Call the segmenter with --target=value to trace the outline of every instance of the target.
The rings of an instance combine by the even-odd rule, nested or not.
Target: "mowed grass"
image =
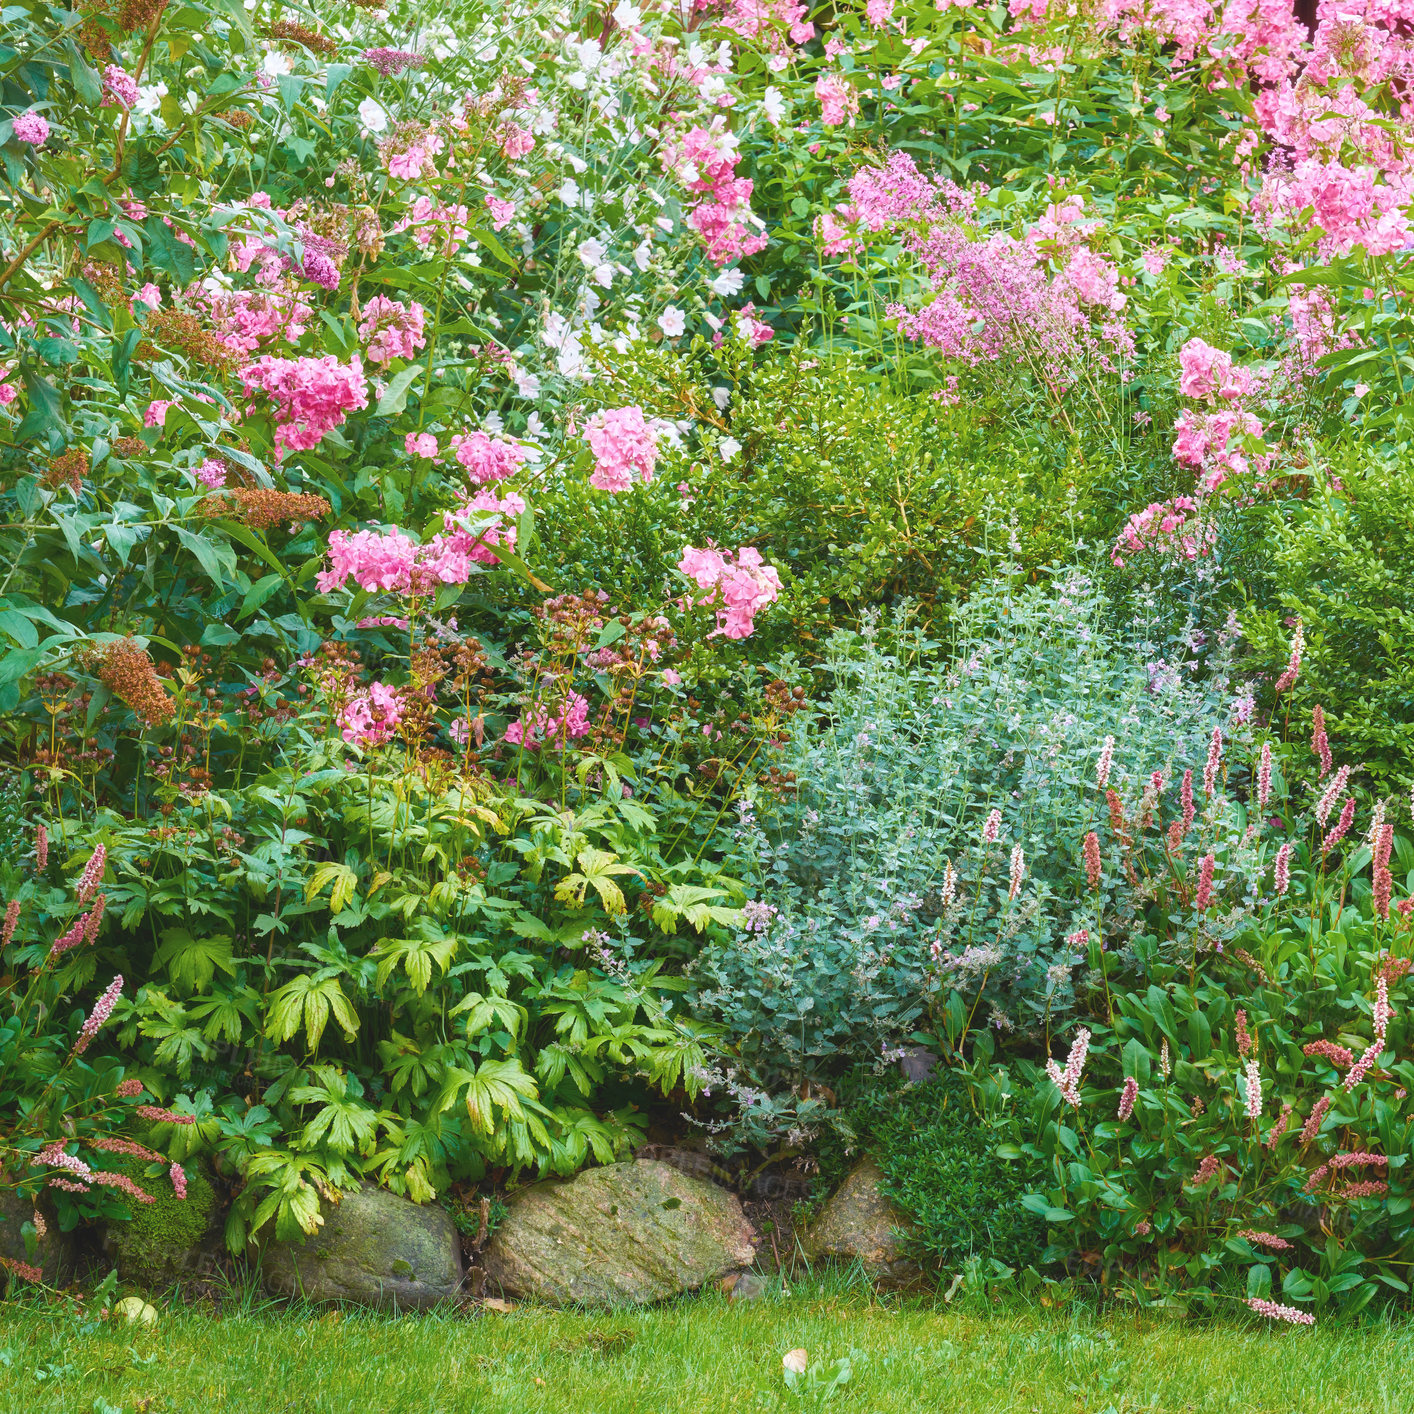
[[[734,1305],[715,1293],[644,1311],[591,1315],[525,1306],[503,1313],[478,1309],[387,1317],[359,1310],[273,1305],[248,1298],[231,1314],[216,1316],[176,1304],[164,1307],[153,1328],[79,1322],[31,1300],[0,1304],[0,1411],[6,1414],[393,1414],[658,1414],[827,1408],[871,1414],[1023,1414],[1253,1410],[1287,1414],[1402,1414],[1414,1409],[1414,1327],[1378,1322],[1341,1328],[1273,1329],[1240,1319],[1223,1325],[1043,1308],[957,1309],[934,1303],[883,1304],[847,1281],[825,1279]],[[782,1378],[782,1354],[802,1346],[821,1367],[851,1355],[852,1377],[832,1394],[790,1392]]]

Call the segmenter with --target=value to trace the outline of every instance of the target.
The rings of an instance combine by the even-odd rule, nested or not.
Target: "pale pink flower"
[[[169,1169],[169,1178],[176,1197],[180,1200],[185,1200],[187,1196],[187,1181],[185,1173],[181,1165],[176,1162],[172,1162]]]
[[[1337,822],[1323,839],[1320,848],[1323,857],[1331,852],[1347,834],[1353,823],[1356,805],[1354,797],[1347,797]]]
[[[158,399],[150,401],[145,410],[143,422],[144,427],[149,428],[155,427],[160,428],[165,425],[165,419],[170,408],[175,405],[175,400],[168,400]]]
[[[82,1054],[111,1014],[124,985],[122,975],[117,975],[113,980],[94,1006],[88,1017],[83,1024],[73,1050],[74,1055]]]
[[[12,942],[20,915],[21,901],[16,897],[8,903],[5,913],[3,927],[0,927],[0,947],[8,947]]]
[[[636,404],[621,408],[602,410],[592,415],[586,423],[584,435],[595,457],[595,468],[590,477],[590,485],[615,494],[630,489],[636,475],[644,484],[652,480],[658,453],[656,430],[645,420],[642,408]]]
[[[1063,1069],[1052,1059],[1048,1057],[1046,1067],[1048,1076],[1056,1085],[1064,1100],[1077,1110],[1080,1104],[1079,1084],[1088,1054],[1088,1049],[1091,1033],[1088,1028],[1082,1027],[1078,1032]]]
[[[985,844],[995,843],[999,838],[1002,818],[1000,808],[993,808],[989,814],[983,827],[982,839]]]
[[[35,845],[36,863],[36,872],[42,872],[47,868],[49,852],[49,844],[47,827],[43,822],[39,822],[36,827]]]
[[[1254,1056],[1246,1062],[1245,1068],[1246,1090],[1246,1112],[1250,1120],[1256,1121],[1260,1119],[1263,1107],[1260,1066],[1257,1058]]]
[[[1318,779],[1323,778],[1332,769],[1332,756],[1325,724],[1324,712],[1321,706],[1317,705],[1313,712],[1312,750],[1318,757],[1320,764]]]
[[[1097,765],[1097,785],[1102,791],[1108,784],[1112,766],[1115,744],[1113,735],[1107,735],[1104,740]]]
[[[1195,909],[1199,912],[1204,912],[1211,906],[1213,898],[1213,878],[1215,866],[1215,856],[1211,852],[1202,857],[1200,864],[1199,880],[1194,902]]]
[[[1322,827],[1326,826],[1337,799],[1344,793],[1352,770],[1348,765],[1344,765],[1337,772],[1319,799],[1315,808],[1315,815]]]
[[[1193,789],[1193,773],[1191,768],[1185,770],[1180,789],[1180,801],[1182,813],[1181,837],[1186,837],[1193,824],[1196,814]]]
[[[1264,741],[1261,748],[1258,776],[1258,799],[1259,809],[1265,809],[1271,797],[1272,781],[1272,757],[1270,741]]]
[[[1312,1326],[1316,1324],[1314,1315],[1291,1306],[1285,1305],[1267,1299],[1254,1297],[1246,1299],[1246,1304],[1256,1313],[1268,1318],[1294,1324]]]
[[[1204,794],[1209,797],[1213,795],[1220,767],[1223,741],[1221,728],[1215,726],[1212,733],[1204,773]]]
[[[103,878],[106,867],[106,846],[100,842],[90,857],[78,882],[77,895],[79,903],[86,903]]]
[[[12,133],[15,140],[37,147],[43,147],[50,132],[50,125],[42,115],[32,110],[16,115],[12,121]]]

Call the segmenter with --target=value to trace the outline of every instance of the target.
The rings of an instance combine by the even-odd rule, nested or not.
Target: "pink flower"
[[[43,822],[39,822],[36,827],[35,843],[36,865],[36,871],[41,873],[47,868],[49,851],[49,847],[47,827]]]
[[[493,230],[503,229],[514,217],[516,213],[516,207],[514,202],[502,199],[489,194],[485,198],[485,204],[490,215]]]
[[[1011,851],[1010,864],[1009,900],[1014,900],[1019,893],[1025,872],[1025,862],[1023,850],[1021,844],[1016,844]]]
[[[686,547],[677,568],[710,592],[696,603],[716,608],[717,626],[709,636],[720,634],[732,639],[744,639],[754,631],[754,615],[779,598],[781,583],[776,569],[765,564],[755,547],[743,546],[736,553],[736,564],[731,563],[730,553],[708,548],[700,550]]]
[[[455,460],[466,469],[472,482],[481,485],[510,478],[529,458],[529,452],[519,444],[500,437],[492,437],[478,430],[465,435],[454,435],[451,440]]]
[[[1290,860],[1293,847],[1290,842],[1286,842],[1278,849],[1274,869],[1274,885],[1278,896],[1284,896],[1289,889],[1290,881]]]
[[[346,367],[332,355],[289,359],[265,355],[239,373],[247,396],[252,402],[260,392],[273,403],[272,411],[277,423],[275,439],[277,458],[282,458],[287,450],[309,450],[316,446],[325,435],[343,422],[347,412],[363,408],[367,402],[367,386],[360,359],[356,358]]]
[[[1246,1298],[1246,1304],[1255,1312],[1270,1319],[1279,1320],[1293,1324],[1312,1326],[1316,1324],[1314,1315],[1291,1306],[1284,1305],[1265,1298]]]
[[[1255,390],[1256,381],[1251,371],[1235,367],[1230,354],[1217,350],[1198,338],[1192,338],[1179,351],[1181,370],[1180,391],[1184,396],[1199,399],[1218,398],[1229,401],[1246,397]]]
[[[1286,669],[1276,682],[1274,690],[1277,695],[1290,689],[1297,679],[1301,665],[1304,643],[1304,632],[1302,623],[1298,618],[1294,632],[1289,661]]]
[[[1318,1056],[1325,1060],[1335,1068],[1341,1070],[1348,1070],[1353,1063],[1353,1055],[1350,1049],[1322,1039],[1308,1043],[1302,1046],[1303,1054],[1309,1057]]]
[[[156,309],[160,307],[162,299],[160,288],[149,281],[141,287],[134,297],[134,304],[142,304],[151,309]]]
[[[182,1114],[163,1107],[145,1104],[135,1107],[135,1113],[140,1117],[154,1123],[162,1123],[188,1126],[195,1124],[195,1116],[188,1114]]]
[[[218,489],[225,485],[228,473],[225,464],[218,459],[206,458],[201,463],[197,469],[196,474],[197,479],[202,485],[212,489]]]
[[[187,1181],[185,1173],[180,1163],[173,1162],[169,1169],[169,1178],[176,1196],[179,1200],[185,1200],[187,1196]]]
[[[520,719],[508,726],[504,740],[533,751],[547,744],[561,750],[565,748],[570,740],[578,739],[589,732],[587,699],[577,692],[571,692],[557,712],[550,712],[541,706],[528,707],[523,711]]]
[[[1303,1148],[1309,1145],[1315,1137],[1319,1134],[1322,1122],[1331,1104],[1331,1099],[1327,1096],[1317,1101],[1302,1129],[1300,1137]]]
[[[1331,852],[1348,832],[1353,823],[1356,805],[1354,797],[1347,797],[1336,825],[1326,834],[1321,844],[1321,853],[1323,857]]]
[[[646,421],[639,405],[630,405],[622,408],[598,411],[587,420],[584,435],[595,457],[595,467],[589,483],[596,488],[616,493],[631,489],[635,472],[645,484],[652,480],[657,457],[657,433]]]
[[[1261,748],[1258,776],[1258,807],[1264,810],[1270,800],[1272,783],[1272,757],[1270,741],[1264,741]]]
[[[1337,772],[1318,801],[1314,813],[1322,827],[1326,826],[1336,801],[1344,792],[1352,770],[1348,765],[1344,765]]]
[[[77,884],[77,896],[80,903],[87,902],[103,878],[106,867],[106,845],[99,843],[88,860]]]
[[[1255,1121],[1261,1118],[1263,1102],[1262,1098],[1260,1064],[1254,1055],[1247,1062],[1245,1068],[1246,1090],[1246,1112],[1249,1119]]]
[[[818,78],[815,87],[815,95],[822,107],[821,122],[828,126],[842,125],[859,111],[859,99],[852,86],[841,74],[830,72]]]
[[[163,427],[169,410],[174,405],[176,400],[163,400],[159,399],[149,402],[144,413],[144,427]]]
[[[1128,1076],[1124,1081],[1117,1111],[1117,1118],[1121,1121],[1128,1121],[1132,1115],[1138,1092],[1138,1081],[1134,1076]]]
[[[16,140],[37,147],[44,145],[51,131],[49,123],[43,116],[33,111],[28,111],[14,117],[12,121],[12,133]]]
[[[1193,906],[1199,912],[1204,912],[1211,906],[1213,898],[1213,877],[1215,865],[1215,856],[1210,852],[1201,859],[1198,885]]]
[[[1193,773],[1191,768],[1185,770],[1180,789],[1180,803],[1182,814],[1182,836],[1186,837],[1194,822],[1196,811],[1193,789]]]
[[[425,311],[419,303],[412,301],[406,306],[381,294],[376,294],[364,308],[358,331],[366,346],[366,352],[370,362],[385,369],[394,358],[411,359],[426,343],[424,331]]]
[[[1047,1075],[1057,1087],[1063,1099],[1073,1108],[1078,1109],[1080,1104],[1079,1085],[1088,1053],[1088,1047],[1091,1035],[1089,1029],[1082,1027],[1078,1032],[1063,1069],[1052,1059],[1048,1057],[1046,1064]]]
[[[73,1055],[82,1054],[102,1026],[110,1016],[124,985],[122,975],[117,975],[99,999],[83,1024],[73,1049]]]
[[[502,126],[497,135],[503,155],[510,160],[517,160],[529,154],[535,146],[535,138],[530,131],[513,122],[507,122]]]
[[[438,442],[436,436],[430,433],[409,432],[405,436],[404,448],[407,454],[432,460],[436,460],[438,455]]]
[[[1221,728],[1214,726],[1212,734],[1204,774],[1204,795],[1211,797],[1214,791],[1220,766],[1223,741]]]
[[[1318,757],[1320,764],[1318,779],[1323,778],[1332,769],[1332,757],[1325,725],[1324,713],[1321,705],[1316,705],[1313,712],[1312,750]]]
[[[986,844],[995,843],[999,838],[1002,819],[1000,808],[992,808],[984,824],[982,835],[982,841]]]
[[[0,927],[0,948],[7,947],[11,944],[15,933],[21,910],[21,902],[19,898],[13,898],[8,904],[5,913],[3,927]]]
[[[1089,831],[1085,837],[1083,845],[1083,854],[1086,871],[1088,887],[1092,889],[1098,888],[1102,873],[1100,843],[1096,831]]]
[[[62,1141],[55,1141],[40,1151],[32,1162],[37,1165],[42,1165],[60,1168],[72,1173],[79,1179],[86,1182],[91,1180],[93,1171],[90,1166],[76,1156],[68,1154]]]
[[[1108,784],[1112,766],[1115,743],[1113,735],[1107,735],[1104,740],[1097,766],[1096,778],[1098,788],[1104,790]]]
[[[115,102],[125,109],[130,109],[136,104],[139,94],[138,80],[116,64],[109,64],[104,69],[102,79],[104,94],[101,106],[109,106],[111,102]]]
[[[375,681],[367,688],[354,693],[343,706],[338,717],[343,740],[364,749],[370,749],[384,744],[392,738],[403,714],[404,704],[398,691],[383,682]]]
[[[670,686],[675,686],[680,685],[682,680],[680,675],[675,669],[667,668],[662,671],[661,678],[664,683]]]

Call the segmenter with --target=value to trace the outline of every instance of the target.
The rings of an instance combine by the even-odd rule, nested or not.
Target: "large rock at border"
[[[150,1204],[132,1203],[130,1219],[108,1222],[103,1239],[106,1253],[115,1262],[121,1279],[152,1290],[177,1282],[213,1277],[224,1253],[223,1206],[204,1164],[190,1158],[183,1165],[187,1180],[186,1198],[177,1198],[167,1175],[149,1180],[140,1161],[130,1161],[121,1169],[154,1199]]]
[[[10,1260],[38,1266],[47,1285],[60,1285],[73,1275],[75,1262],[72,1237],[61,1232],[51,1210],[42,1201],[40,1207],[47,1234],[37,1241],[33,1262],[28,1254],[21,1230],[24,1223],[32,1221],[36,1202],[21,1196],[13,1190],[0,1190],[0,1255]],[[0,1288],[4,1287],[4,1273],[0,1273]]]
[[[753,1261],[756,1237],[735,1194],[658,1160],[624,1162],[586,1171],[569,1181],[546,1181],[517,1194],[485,1253],[484,1266],[490,1283],[511,1294],[555,1304],[609,1307],[657,1302],[701,1286]]]
[[[921,1277],[921,1266],[906,1255],[907,1243],[913,1231],[911,1222],[883,1192],[884,1175],[874,1160],[866,1158],[849,1174],[807,1231],[802,1245],[811,1260],[831,1258],[860,1262],[873,1279],[885,1285],[909,1285]]]
[[[277,1294],[303,1297],[315,1301],[340,1300],[372,1305],[424,1308],[459,1295],[463,1275],[459,1237],[450,1214],[436,1204],[420,1205],[371,1184],[343,1194],[338,1204],[322,1203],[323,1227],[300,1242],[271,1241],[261,1252],[261,1269],[267,1287]]]

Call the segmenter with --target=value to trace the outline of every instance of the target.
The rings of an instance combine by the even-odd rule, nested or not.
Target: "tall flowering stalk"
[[[1289,660],[1286,668],[1275,684],[1274,691],[1277,696],[1290,690],[1297,680],[1301,667],[1304,643],[1304,630],[1302,622],[1298,619],[1295,626]]]
[[[1079,1109],[1080,1103],[1079,1086],[1086,1060],[1091,1033],[1088,1028],[1081,1027],[1071,1047],[1064,1069],[1051,1058],[1047,1057],[1046,1070],[1048,1076],[1056,1086],[1064,1100],[1074,1109]]]

